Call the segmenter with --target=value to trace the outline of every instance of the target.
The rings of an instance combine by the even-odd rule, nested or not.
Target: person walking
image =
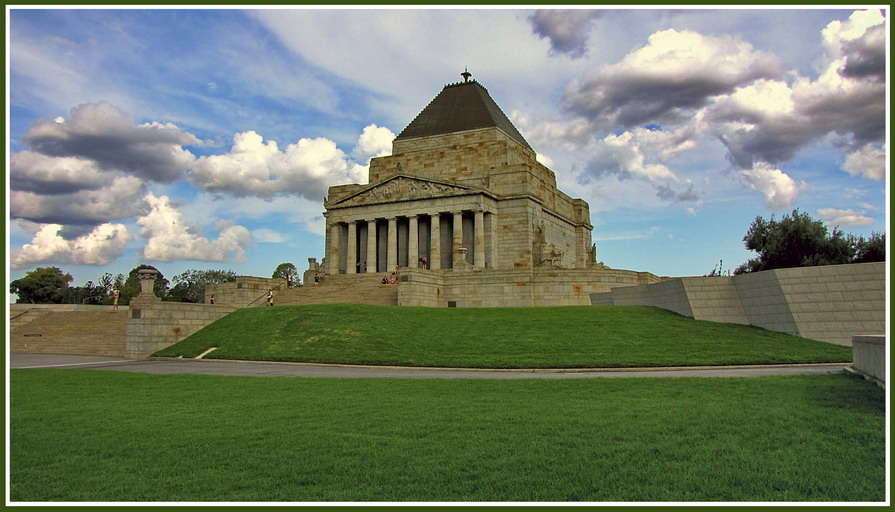
[[[118,304],[119,297],[119,293],[120,293],[117,287],[113,288],[112,295],[113,304],[113,308],[112,311],[116,313],[119,309]]]
[[[267,306],[273,306],[273,295],[272,290],[269,290],[267,296]]]

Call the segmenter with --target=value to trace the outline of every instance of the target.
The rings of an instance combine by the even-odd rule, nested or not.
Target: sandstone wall
[[[887,340],[885,335],[864,335],[862,336],[854,336],[852,341],[853,353],[853,360],[852,369],[884,385],[886,381],[886,370],[888,360],[886,356],[886,350]]]
[[[631,288],[614,288],[609,292],[592,294],[591,303],[597,305],[649,305],[671,310],[701,320],[755,325],[766,329],[849,346],[854,335],[885,333],[886,305],[886,263],[859,264],[783,269],[745,274],[731,277],[698,277],[680,278],[661,283]]]
[[[405,306],[446,307],[523,307],[589,305],[591,293],[610,290],[614,286],[643,284],[660,281],[658,277],[648,273],[609,269],[552,269],[524,270],[483,270],[477,269],[438,273],[408,269],[402,271],[401,281],[398,287],[398,304]]]
[[[211,323],[240,308],[231,305],[217,304],[202,304],[167,302],[145,298],[141,295],[131,301],[128,312],[129,317],[127,325],[126,347],[124,356],[129,359],[140,359],[145,358],[158,351],[180,341]]]

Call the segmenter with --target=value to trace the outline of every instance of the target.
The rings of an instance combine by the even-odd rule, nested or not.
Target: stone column
[[[462,245],[462,211],[458,212],[453,212],[453,230],[452,251],[453,267],[457,269],[460,265],[460,255],[459,250]]]
[[[327,274],[334,275],[339,275],[340,253],[340,227],[338,223],[334,222],[329,226],[329,250],[326,258]]]
[[[408,241],[408,268],[417,268],[418,266],[419,255],[418,242],[419,238],[418,223],[418,219],[416,215],[411,215],[409,218]]]
[[[491,213],[488,215],[490,223],[490,241],[487,252],[487,256],[486,258],[492,269],[496,269],[498,266],[498,218],[495,213]]]
[[[485,240],[484,217],[484,210],[476,210],[474,218],[474,266],[478,268],[485,268]]]
[[[441,269],[440,226],[440,215],[436,213],[430,216],[430,244],[429,269],[436,270]]]
[[[357,221],[348,221],[348,228],[347,253],[346,274],[352,274],[357,272],[357,266]]]
[[[367,269],[367,273],[377,273],[377,223],[375,219],[368,221],[367,250],[366,259]]]
[[[397,218],[393,217],[388,219],[388,234],[387,257],[387,261],[386,272],[391,272],[397,264],[397,251],[398,247],[397,224]]]

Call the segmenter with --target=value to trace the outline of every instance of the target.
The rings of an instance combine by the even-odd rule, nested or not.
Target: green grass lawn
[[[851,348],[783,334],[749,326],[698,321],[662,309],[631,306],[455,309],[334,304],[241,309],[155,355],[173,357],[195,357],[212,347],[218,347],[208,358],[483,368],[584,367],[617,367],[842,362],[851,362]]]
[[[879,387],[848,374],[757,378],[639,378],[551,380],[332,379],[232,377],[197,375],[157,375],[91,370],[12,370],[10,380],[10,497],[12,501],[288,501],[536,501],[609,502],[643,501],[800,502],[880,501],[885,499],[885,393]]]

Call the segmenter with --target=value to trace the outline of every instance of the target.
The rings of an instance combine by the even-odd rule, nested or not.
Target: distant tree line
[[[146,264],[135,267],[125,277],[122,273],[115,276],[107,272],[94,281],[88,281],[82,286],[70,286],[73,280],[72,276],[57,267],[40,267],[28,272],[25,276],[10,283],[9,292],[18,295],[17,303],[112,305],[112,290],[119,289],[119,305],[127,305],[131,299],[140,293],[139,271],[143,269],[159,270],[154,267]],[[170,288],[170,283],[160,271],[154,285],[153,292],[161,299],[166,301],[204,303],[204,289],[209,285],[235,281],[237,276],[235,272],[228,270],[194,270],[190,269],[173,278],[174,286]]]
[[[783,268],[871,262],[881,262],[886,260],[885,233],[874,233],[868,238],[845,233],[836,226],[831,232],[823,222],[813,219],[807,214],[796,209],[789,215],[784,215],[778,220],[772,216],[768,221],[760,216],[755,219],[743,239],[746,248],[757,253],[757,257],[751,259],[734,270],[734,274],[738,274]]]

